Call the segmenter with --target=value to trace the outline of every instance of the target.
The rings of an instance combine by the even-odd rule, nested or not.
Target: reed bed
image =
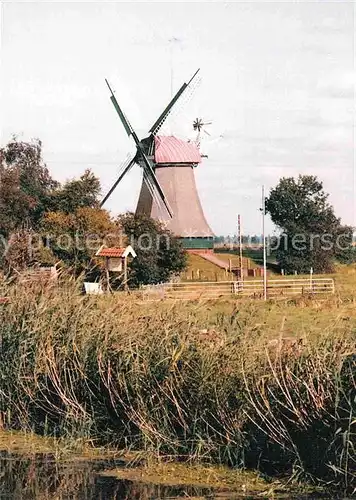
[[[190,304],[160,302],[143,304],[133,296],[93,297],[81,295],[75,284],[68,282],[55,290],[27,289],[14,286],[6,290],[11,302],[0,306],[1,341],[0,362],[0,423],[6,428],[30,430],[44,435],[89,440],[96,444],[146,451],[161,456],[256,469],[271,476],[287,475],[293,480],[313,482],[353,493],[356,483],[356,324],[352,316],[345,316],[338,301],[308,304],[260,304],[253,302],[216,304],[196,301]],[[298,331],[294,325],[293,339],[285,339],[285,320],[292,311],[311,310],[331,318],[321,326],[315,318]],[[266,321],[269,314],[275,318],[276,307],[282,319],[280,325]]]

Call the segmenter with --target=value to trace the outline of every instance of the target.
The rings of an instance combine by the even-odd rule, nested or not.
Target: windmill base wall
[[[206,252],[208,253],[213,252],[214,248],[214,238],[205,238],[201,237],[203,238],[180,238],[180,240],[184,249],[185,249],[189,252],[194,252],[198,250],[205,253]]]
[[[177,236],[182,238],[183,246],[188,249],[189,248],[212,249],[213,245],[214,234],[206,220],[201,204],[195,182],[194,167],[190,164],[185,165],[157,166],[155,169],[156,176],[164,192],[173,213],[173,217],[169,219],[168,215],[161,209],[151,195],[145,183],[143,181],[136,211],[137,214],[144,214],[161,221],[165,223],[167,228]]]

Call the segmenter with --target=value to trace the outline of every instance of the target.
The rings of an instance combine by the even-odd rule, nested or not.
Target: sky
[[[21,139],[40,138],[43,144],[44,159],[53,176],[61,181],[78,176],[88,167],[101,179],[103,194],[110,188],[127,153],[134,150],[132,141],[128,138],[110,101],[105,79],[109,80],[123,109],[140,137],[143,137],[171,98],[171,88],[176,89],[201,67],[201,83],[191,99],[163,131],[183,137],[193,137],[192,122],[197,116],[212,122],[202,143],[202,152],[209,155],[195,171],[200,198],[208,221],[216,234],[234,234],[236,230],[236,214],[241,213],[243,233],[261,233],[261,188],[264,184],[267,192],[283,177],[313,174],[322,180],[337,214],[345,224],[356,225],[356,171],[354,151],[355,139],[355,6],[351,1],[255,2],[20,2],[10,1],[1,2],[0,60],[0,145],[4,146],[14,133]],[[137,165],[118,187],[106,207],[114,213],[135,209],[141,182],[141,169]],[[273,232],[273,224],[267,220],[267,232]]]

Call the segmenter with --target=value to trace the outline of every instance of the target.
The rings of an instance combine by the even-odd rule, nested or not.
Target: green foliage
[[[178,239],[169,231],[165,229],[161,223],[144,215],[136,215],[132,213],[126,213],[118,217],[118,224],[123,230],[127,237],[129,242],[133,247],[138,255],[132,262],[130,268],[129,280],[130,286],[137,286],[140,284],[154,284],[168,281],[173,275],[178,274],[186,268],[187,262],[187,256]]]
[[[88,265],[94,250],[95,242],[91,241],[88,249],[88,242],[92,233],[98,238],[96,249],[101,245],[103,237],[116,228],[106,211],[99,210],[100,180],[87,169],[79,179],[69,180],[62,186],[51,177],[42,157],[42,141],[21,142],[14,137],[0,152],[0,265],[8,271],[12,269],[20,270],[34,263],[47,265],[59,259],[77,271]],[[47,244],[47,236],[55,238],[50,248]],[[46,240],[43,245],[41,241],[42,236]]]
[[[276,253],[276,257],[282,269],[288,273],[296,271],[300,273],[308,273],[311,267],[317,273],[329,272],[333,271],[335,259],[343,260],[350,250],[352,241],[352,228],[341,225],[340,219],[335,216],[333,208],[328,201],[328,195],[324,192],[322,183],[314,176],[301,176],[297,179],[291,178],[282,178],[276,187],[272,189],[265,201],[266,210],[270,215],[272,220],[282,232],[279,238],[279,245]]]
[[[339,231],[339,245],[337,246],[335,256],[338,261],[343,264],[351,264],[356,262],[356,247],[353,242],[354,229],[350,226],[340,226]]]
[[[0,234],[8,236],[14,231],[24,228],[37,228],[43,214],[49,205],[52,191],[58,187],[58,183],[52,179],[42,158],[42,143],[38,140],[27,142],[17,141],[16,137],[0,150]]]
[[[42,159],[42,143],[38,139],[27,142],[17,141],[16,137],[0,150],[0,234],[7,235],[21,228],[36,229],[40,226],[41,219],[45,212],[54,211],[59,211],[69,214],[80,208],[88,207],[99,208],[99,197],[101,189],[99,180],[90,170],[86,170],[80,178],[67,181],[62,187],[59,182],[52,179],[47,168]]]
[[[74,271],[77,276],[80,272],[91,270],[93,266],[97,268],[97,263],[93,262],[93,257],[102,244],[111,236],[113,238],[118,232],[117,227],[112,221],[108,212],[99,208],[82,207],[84,208],[78,208],[72,213],[68,213],[59,211],[46,213],[42,225],[43,236],[47,239],[46,243],[58,260],[60,260]]]
[[[53,193],[51,203],[51,211],[60,211],[69,214],[80,208],[88,207],[93,208],[99,208],[99,197],[101,190],[100,181],[90,170],[86,170],[84,174],[78,179],[73,179],[68,181]]]

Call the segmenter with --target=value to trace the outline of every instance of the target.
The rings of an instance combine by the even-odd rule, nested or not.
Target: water
[[[165,499],[182,498],[222,498],[212,488],[198,488],[193,486],[177,487],[143,484],[145,483],[122,480],[107,476],[100,475],[101,470],[117,467],[124,464],[119,461],[98,460],[80,461],[68,461],[60,462],[50,453],[44,454],[36,453],[31,456],[23,456],[16,453],[0,452],[0,500],[30,500],[34,499],[45,500],[131,500]],[[242,498],[235,495],[226,493],[223,498]]]
[[[0,500],[135,500],[178,499],[182,498],[199,499],[222,499],[227,500],[272,498],[276,500],[288,499],[293,500],[308,500],[327,497],[321,495],[297,496],[284,493],[276,494],[255,494],[230,492],[212,488],[191,486],[175,486],[148,484],[138,481],[117,478],[102,474],[104,470],[121,468],[125,466],[124,461],[105,459],[82,459],[60,460],[52,453],[34,452],[25,454],[19,451],[0,451]],[[157,482],[163,479],[158,477]]]

